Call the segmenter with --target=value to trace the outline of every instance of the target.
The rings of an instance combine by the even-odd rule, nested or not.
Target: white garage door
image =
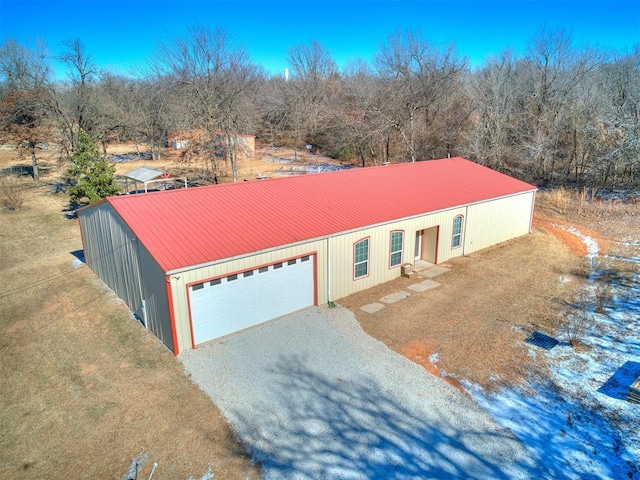
[[[189,288],[191,315],[194,341],[195,345],[247,328],[307,307],[314,304],[314,268],[312,255],[278,263],[253,270],[194,285]]]

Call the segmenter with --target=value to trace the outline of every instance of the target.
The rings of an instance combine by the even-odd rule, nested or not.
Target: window
[[[305,256],[301,258],[301,262],[304,262],[309,261],[310,257],[309,256]]]
[[[243,273],[243,277],[246,277],[244,278],[251,276],[253,276],[254,272],[251,270],[252,271],[247,271]]]
[[[274,270],[275,269],[278,269],[283,267],[283,263],[277,263],[273,265]]]
[[[196,284],[192,285],[192,291],[194,291],[199,290],[204,288],[204,284],[202,283],[198,283],[200,284]]]
[[[292,259],[294,260],[290,260],[286,263],[289,265],[295,265],[296,263],[296,259]]]
[[[462,230],[463,218],[462,216],[456,216],[453,221],[452,245],[452,248],[456,248],[460,247],[461,243]]]
[[[259,269],[259,273],[264,273],[269,271],[268,266],[266,267],[260,267]]]
[[[221,279],[215,279],[211,281],[210,282],[210,286],[213,286],[221,284]]]
[[[390,268],[393,267],[398,266],[402,264],[404,232],[400,231],[391,232],[390,249]]]
[[[227,276],[227,282],[228,282],[232,281],[237,280],[238,276],[237,274],[235,274]]]
[[[354,245],[354,278],[356,279],[368,276],[369,247],[369,238],[362,240]]]

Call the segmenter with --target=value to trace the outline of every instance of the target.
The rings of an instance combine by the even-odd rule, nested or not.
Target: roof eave
[[[106,197],[97,202],[88,204],[77,209],[76,208],[76,213],[78,214],[91,208],[95,207],[104,203],[108,202],[110,197]]]

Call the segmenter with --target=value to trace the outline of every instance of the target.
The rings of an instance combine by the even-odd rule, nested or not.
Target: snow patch
[[[594,258],[598,256],[599,252],[599,246],[596,240],[589,236],[584,234],[579,230],[573,226],[568,227],[560,225],[555,226],[559,228],[573,234],[581,239],[587,248],[587,258]]]
[[[560,283],[565,284],[569,283],[571,280],[570,276],[566,275],[561,275],[559,278]]]
[[[136,456],[132,458],[129,466],[126,473],[122,477],[123,480],[128,480],[137,479],[140,467],[148,460],[149,453],[144,451],[140,451]]]
[[[71,263],[73,268],[77,269],[85,265],[85,264],[82,260],[78,258],[74,258]]]
[[[640,246],[640,241],[630,241],[628,242],[617,242],[620,244],[627,247],[638,246]]]
[[[529,447],[536,462],[547,467],[550,478],[580,479],[585,478],[617,479],[622,478],[640,480],[640,423],[638,416],[640,406],[625,401],[629,386],[640,373],[640,271],[632,273],[630,280],[610,282],[614,299],[602,315],[593,313],[597,325],[580,339],[586,347],[578,351],[563,343],[550,350],[543,350],[529,345],[528,350],[534,361],[547,360],[551,376],[547,378],[533,374],[529,385],[520,387],[504,388],[492,393],[484,391],[480,386],[465,382],[463,384],[472,397],[504,427],[511,429],[518,438]],[[603,281],[594,269],[594,259],[598,256],[599,248],[597,241],[572,227],[557,226],[583,239],[592,263],[587,292],[593,292],[596,283]]]
[[[188,480],[210,480],[214,478],[214,474],[212,468],[212,466],[210,465],[204,475],[198,479],[195,479],[195,478],[191,476],[186,479]]]
[[[624,261],[634,263],[639,263],[640,265],[640,257],[628,257],[612,255],[605,255],[604,258],[608,259]]]
[[[433,352],[429,357],[429,362],[433,364],[435,364],[437,363],[439,359],[439,355],[438,352]]]

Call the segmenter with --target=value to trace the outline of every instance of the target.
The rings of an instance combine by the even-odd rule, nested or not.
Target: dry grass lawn
[[[251,463],[244,449],[236,443],[227,424],[216,407],[185,375],[182,365],[154,336],[135,321],[128,310],[95,276],[86,266],[81,266],[72,253],[82,248],[77,221],[65,219],[66,195],[51,193],[51,185],[57,182],[57,172],[43,174],[39,187],[26,189],[24,206],[16,212],[0,211],[0,342],[0,429],[0,478],[24,479],[91,478],[122,478],[135,455],[147,451],[148,459],[142,466],[138,478],[148,478],[154,461],[159,464],[153,479],[201,478],[210,467],[216,478],[259,478],[259,468]],[[0,151],[0,167],[20,161],[9,153]],[[32,187],[35,182],[25,177],[24,186]]]

